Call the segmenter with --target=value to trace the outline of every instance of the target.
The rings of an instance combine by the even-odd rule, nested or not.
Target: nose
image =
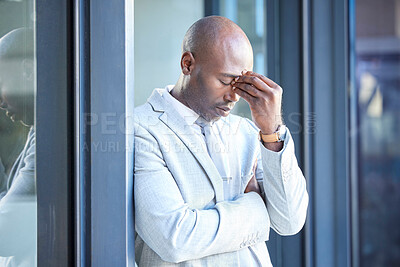
[[[228,90],[224,97],[226,101],[227,100],[233,102],[237,102],[240,98],[240,96],[232,91],[232,87],[229,87],[229,92]]]

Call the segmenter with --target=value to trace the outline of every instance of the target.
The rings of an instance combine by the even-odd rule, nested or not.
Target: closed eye
[[[229,83],[225,83],[224,81],[220,80],[220,81],[223,85],[228,86],[231,84]]]

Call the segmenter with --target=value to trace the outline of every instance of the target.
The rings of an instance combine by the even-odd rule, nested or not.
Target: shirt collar
[[[170,92],[174,87],[174,85],[167,85],[165,89],[166,92],[162,95],[164,96],[166,101],[168,101],[186,122],[189,125],[193,125],[195,121],[199,118],[199,115],[191,109],[172,96]]]

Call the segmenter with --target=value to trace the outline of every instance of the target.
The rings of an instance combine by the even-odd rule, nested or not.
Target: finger
[[[259,77],[255,76],[249,76],[245,75],[247,76],[240,76],[239,78],[232,81],[232,85],[235,85],[239,83],[246,83],[252,85],[258,89],[264,92],[268,93],[272,91],[272,88],[268,88],[270,87],[262,80]]]
[[[259,78],[263,81],[269,86],[272,88],[275,88],[280,86],[272,80],[261,74],[256,73],[251,71],[246,71],[248,72],[243,73],[243,76],[246,75],[254,76]]]
[[[252,96],[255,97],[259,97],[260,91],[256,87],[251,85],[247,83],[235,83],[232,88],[238,88],[246,92]]]
[[[235,87],[232,88],[232,89],[234,93],[238,94],[241,97],[247,102],[249,103],[249,104],[253,102],[255,97],[251,95],[245,91],[239,88]]]
[[[274,95],[282,95],[283,93],[283,89],[277,84],[268,78],[260,74],[253,72],[248,71],[246,74],[247,75],[240,76],[242,80],[243,79],[249,79],[244,77],[257,77],[257,79],[259,79],[267,86],[261,87],[259,87],[261,90],[271,96]],[[240,81],[240,79],[237,80]]]

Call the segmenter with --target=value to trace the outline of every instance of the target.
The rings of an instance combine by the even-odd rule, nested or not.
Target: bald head
[[[184,37],[182,48],[183,52],[191,52],[195,57],[199,59],[203,58],[207,55],[214,55],[216,47],[221,46],[235,42],[240,42],[251,51],[251,45],[246,35],[240,27],[232,21],[227,18],[218,16],[208,16],[210,17],[205,17],[197,21],[189,28]]]
[[[0,101],[1,103],[0,108],[6,110],[9,117],[14,121],[20,121],[29,126],[33,125],[34,119],[34,60],[34,35],[32,29],[24,28],[20,28],[12,31],[0,38]]]
[[[19,28],[9,32],[0,39],[0,64],[3,60],[8,62],[10,60],[23,60],[28,58],[33,59],[34,54],[33,35],[33,30],[28,28]]]

